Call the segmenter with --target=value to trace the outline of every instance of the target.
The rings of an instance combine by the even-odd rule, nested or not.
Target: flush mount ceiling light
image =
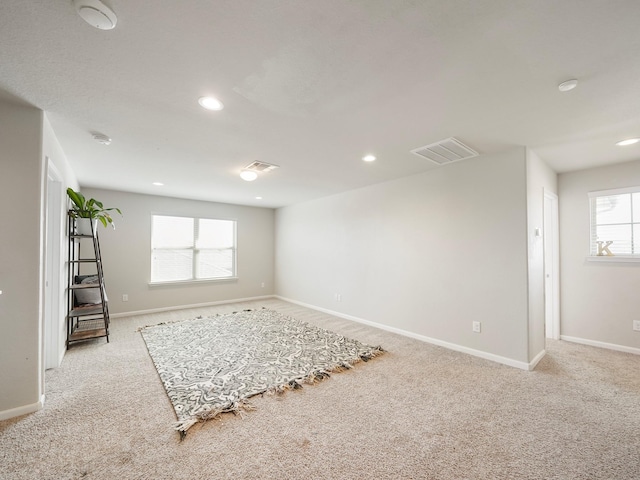
[[[109,30],[115,28],[117,21],[117,17],[113,11],[99,0],[74,0],[73,3],[79,16],[85,20],[89,25],[102,30]]]
[[[164,186],[164,183],[160,182],[153,182],[152,184],[155,186]]]
[[[628,139],[620,141],[615,144],[618,146],[626,146],[634,144],[640,142],[640,138],[630,138],[632,139]]]
[[[242,170],[240,174],[240,177],[244,180],[250,182],[250,181],[254,181],[258,176],[256,172],[251,170]]]
[[[103,145],[110,145],[112,141],[112,139],[106,135],[99,133],[93,133],[92,136],[94,140]]]
[[[261,200],[264,198],[260,196],[256,196],[255,199],[257,200]]]
[[[565,92],[569,91],[573,89],[577,86],[578,82],[576,79],[570,79],[559,84],[558,87],[559,91],[564,92]]]
[[[362,158],[363,161],[368,162],[372,162],[376,160],[376,158],[374,155],[368,154]]]
[[[211,110],[218,111],[223,109],[224,107],[223,103],[219,100],[213,97],[200,97],[198,101],[201,106],[206,109]]]

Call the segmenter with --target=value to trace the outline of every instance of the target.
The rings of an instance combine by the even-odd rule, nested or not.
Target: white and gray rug
[[[351,368],[353,364],[371,359],[385,351],[380,347],[373,347],[267,309],[219,315],[145,327],[141,332],[153,361],[178,418],[176,429],[184,435],[189,428],[197,422],[214,418],[225,412],[235,412],[252,408],[246,399],[261,393],[278,393],[327,378],[333,372]]]

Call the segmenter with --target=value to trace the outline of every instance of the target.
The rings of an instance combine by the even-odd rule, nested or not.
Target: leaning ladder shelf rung
[[[70,342],[89,340],[95,338],[108,337],[108,333],[107,329],[103,328],[94,329],[86,330],[76,329],[70,336]]]
[[[99,288],[101,286],[97,284],[74,284],[69,286],[72,290],[85,289],[95,288]]]
[[[98,315],[103,316],[103,308],[101,304],[96,304],[98,305],[81,306],[74,308],[69,311],[69,317],[74,317],[93,316]]]
[[[70,214],[68,223],[69,227],[68,283],[67,336],[67,349],[72,343],[105,337],[109,343],[109,313],[103,274],[99,240],[92,221],[91,226],[92,235],[79,234],[77,228],[77,219]],[[77,295],[83,293],[91,295],[94,290],[98,290],[100,302],[88,305],[77,305],[78,300]],[[91,244],[93,253],[93,258],[83,258],[80,251],[83,240]],[[78,283],[82,281],[78,277],[83,277],[95,277],[94,283]],[[82,265],[92,265],[91,272],[81,274]]]

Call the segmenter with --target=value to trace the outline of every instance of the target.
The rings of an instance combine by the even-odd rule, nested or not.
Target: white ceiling
[[[559,172],[640,159],[640,144],[624,148],[613,145],[617,140],[640,136],[640,1],[636,0],[187,0],[104,0],[118,15],[118,27],[109,31],[94,30],[77,15],[70,0],[1,0],[0,5],[0,89],[45,111],[82,186],[272,207],[287,205],[440,167],[409,153],[412,149],[453,136],[484,154],[519,145],[529,146]],[[238,177],[242,167],[256,160],[281,166],[248,184]],[[202,95],[213,95],[224,101],[225,109],[217,113],[202,109],[196,101]],[[556,85],[572,77],[580,80],[576,90],[560,94]],[[91,132],[102,132],[114,140],[109,147],[92,141]],[[379,159],[371,164],[360,161],[365,153],[374,153]],[[155,181],[165,182],[164,188],[150,185]]]

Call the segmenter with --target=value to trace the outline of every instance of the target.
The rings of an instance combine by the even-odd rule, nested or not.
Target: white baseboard
[[[157,308],[153,309],[134,311],[110,314],[110,318],[118,318],[163,312],[170,311],[211,306],[234,303],[267,299],[276,297],[274,295],[267,295],[261,296],[243,298],[226,300],[210,302],[195,304],[175,306]]]
[[[561,335],[560,340],[592,346],[602,348],[638,355],[640,355],[640,348],[631,347],[587,339],[576,337]]]
[[[0,411],[0,421],[28,414],[33,413],[43,408],[45,398],[44,393],[38,402],[31,404],[18,407],[2,411]]]
[[[427,343],[439,346],[499,363],[524,370],[533,370],[536,365],[546,352],[544,351],[539,354],[534,361],[528,363],[473,349],[463,346],[440,340],[397,328],[374,322],[350,315],[298,301],[277,295],[274,296],[278,299],[332,315],[338,317],[364,324],[387,331],[426,342]]]
[[[546,350],[543,349],[543,350],[537,354],[532,361],[528,363],[529,367],[528,370],[533,370],[546,354]]]

